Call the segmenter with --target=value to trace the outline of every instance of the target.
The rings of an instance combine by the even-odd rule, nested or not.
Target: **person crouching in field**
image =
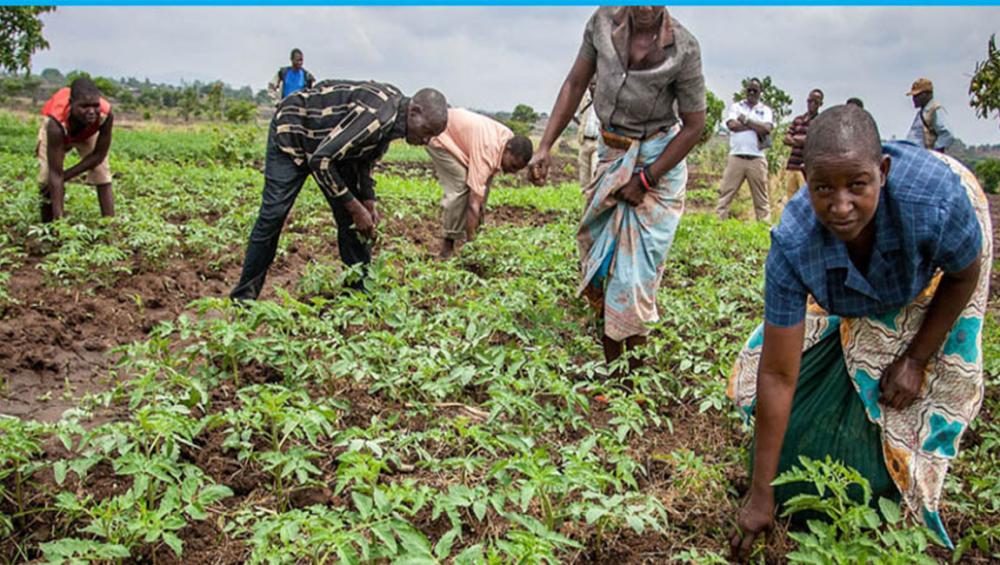
[[[50,222],[64,216],[65,183],[86,173],[85,182],[96,187],[101,213],[105,217],[114,217],[114,200],[112,190],[112,178],[108,160],[114,120],[110,103],[102,97],[100,92],[91,79],[82,77],[73,81],[70,86],[59,89],[43,106],[41,113],[45,118],[39,130],[36,151],[40,166],[39,179],[42,200],[41,207],[41,222]],[[64,171],[64,161],[67,153],[74,148],[82,159],[75,165]]]
[[[470,242],[482,222],[491,181],[497,172],[514,173],[524,168],[532,156],[532,143],[525,135],[516,135],[506,126],[488,117],[463,109],[448,109],[448,126],[441,135],[434,138],[426,145],[444,194],[441,203],[443,214],[443,241],[440,253],[440,259],[447,259],[454,255],[456,241],[464,237]]]
[[[854,105],[842,105],[826,110],[812,121],[804,148],[806,186],[789,201],[778,227],[773,230],[765,274],[764,323],[751,336],[736,362],[728,391],[747,420],[756,411],[751,492],[738,517],[739,529],[731,540],[734,557],[747,557],[755,537],[773,525],[775,508],[804,490],[800,483],[771,487],[774,478],[797,463],[799,456],[822,460],[827,456],[856,470],[870,482],[873,499],[902,497],[909,511],[950,546],[938,511],[942,487],[951,460],[957,455],[961,436],[980,409],[984,391],[981,340],[993,256],[991,223],[985,195],[972,173],[953,158],[904,142],[881,143],[872,115]]]
[[[545,182],[550,164],[550,149],[568,123],[596,72],[593,106],[603,127],[598,148],[599,162],[592,181],[584,188],[585,208],[577,233],[581,273],[578,293],[585,295],[603,323],[602,343],[606,360],[610,365],[626,351],[644,344],[650,323],[658,320],[656,299],[665,261],[683,212],[687,172],[685,157],[702,136],[706,113],[706,93],[698,41],[661,6],[600,7],[588,21],[580,51],[560,91],[544,133],[528,169],[537,183]],[[631,370],[638,366],[638,358],[629,359]]]
[[[427,88],[418,91],[412,98],[404,96],[394,85],[369,81],[329,80],[291,94],[282,100],[270,124],[266,150],[262,203],[250,236],[240,280],[231,293],[233,299],[256,299],[261,292],[267,272],[274,258],[283,225],[306,179],[312,175],[333,212],[338,232],[338,247],[342,261],[348,265],[370,263],[371,250],[380,216],[376,207],[375,182],[372,176],[373,166],[386,152],[392,140],[402,138],[413,145],[426,145],[431,138],[443,132],[447,124],[447,101],[439,91]],[[354,288],[363,289],[363,281],[356,281]]]

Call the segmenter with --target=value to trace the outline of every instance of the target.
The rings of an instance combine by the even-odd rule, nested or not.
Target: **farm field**
[[[596,327],[577,298],[575,230],[582,203],[579,187],[566,172],[556,186],[534,187],[508,176],[491,192],[485,230],[451,262],[436,262],[439,188],[420,149],[394,146],[376,179],[383,220],[366,296],[344,288],[358,274],[341,267],[330,209],[311,180],[302,191],[286,226],[261,301],[235,308],[225,297],[239,275],[244,246],[260,202],[263,126],[116,127],[112,156],[118,217],[101,219],[92,189],[75,183],[67,189],[66,220],[39,225],[35,119],[0,111],[0,562],[287,563],[364,562],[389,563],[724,563],[738,503],[747,486],[748,434],[724,394],[731,361],[762,315],[767,227],[737,220],[720,222],[707,212],[716,172],[695,154],[691,206],[682,221],[658,298],[662,318],[650,337],[648,361],[624,388],[608,384]],[[881,518],[838,496],[834,526],[807,533],[780,529],[755,551],[754,562],[853,562],[862,554],[872,562],[952,561],[987,563],[1000,559],[1000,334],[995,290],[984,338],[988,397],[947,482],[941,512],[959,550],[953,554],[886,509]],[[830,466],[800,477],[834,489],[847,481]]]

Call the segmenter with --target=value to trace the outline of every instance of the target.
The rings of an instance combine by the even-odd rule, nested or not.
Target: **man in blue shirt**
[[[953,143],[954,139],[945,122],[946,110],[933,97],[933,84],[929,79],[919,78],[913,84],[907,95],[912,97],[913,103],[917,111],[906,139],[928,149],[943,152]]]
[[[268,94],[275,106],[283,99],[289,95],[304,88],[311,88],[315,82],[314,76],[308,71],[303,68],[304,55],[300,49],[294,48],[290,54],[291,65],[280,68],[268,86]]]

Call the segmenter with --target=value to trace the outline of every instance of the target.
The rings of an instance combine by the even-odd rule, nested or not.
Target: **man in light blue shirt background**
[[[924,148],[944,152],[955,141],[946,124],[947,111],[933,97],[933,84],[928,78],[919,78],[913,84],[907,95],[912,97],[913,103],[917,111],[907,137],[911,141]]]
[[[272,101],[276,105],[287,96],[299,90],[312,87],[315,82],[313,75],[303,68],[304,57],[301,49],[295,48],[290,54],[291,66],[281,67],[268,85],[268,94]]]

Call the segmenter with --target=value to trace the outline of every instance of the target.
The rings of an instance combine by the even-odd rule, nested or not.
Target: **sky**
[[[146,78],[159,82],[222,80],[236,87],[263,88],[279,67],[286,64],[292,46],[304,50],[306,68],[319,78],[373,79],[392,83],[409,93],[428,85],[442,90],[452,105],[493,111],[510,109],[521,102],[547,113],[578,51],[584,27],[594,7],[490,7],[63,7],[42,17],[50,49],[35,54],[32,69],[86,70],[93,75]],[[794,114],[805,112],[805,97],[813,87],[824,89],[827,107],[858,95],[878,121],[883,138],[905,137],[916,113],[906,93],[914,79],[924,76],[934,81],[936,99],[945,107],[952,132],[968,144],[1000,144],[1000,124],[995,120],[978,120],[968,104],[968,84],[977,61],[985,57],[989,35],[1000,31],[1000,7],[673,7],[670,13],[699,39],[708,88],[729,103],[743,76],[768,76],[792,96]]]

